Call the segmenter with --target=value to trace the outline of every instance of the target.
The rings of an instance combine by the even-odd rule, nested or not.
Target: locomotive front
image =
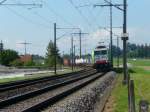
[[[97,71],[106,71],[110,70],[110,66],[111,68],[110,63],[108,59],[108,48],[107,47],[103,45],[100,45],[96,47],[92,53],[92,58],[94,65],[93,63],[93,68],[97,69]]]

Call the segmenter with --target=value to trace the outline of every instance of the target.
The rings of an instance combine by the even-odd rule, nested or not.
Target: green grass
[[[138,59],[134,60],[132,59],[128,59],[128,63],[129,63],[135,66],[150,66],[150,59]],[[117,65],[117,60],[118,59],[114,58],[114,65]],[[122,65],[122,61],[123,62],[121,57],[119,60],[120,65]]]
[[[9,78],[0,79],[0,84],[5,83],[12,82],[13,81],[24,80],[35,79],[41,77],[51,76],[55,74],[53,73],[45,73],[41,74],[37,74],[31,75],[27,75],[23,77],[19,77]],[[72,72],[72,71],[69,67],[69,69],[65,69],[65,71],[61,71],[57,72],[57,75],[59,75]],[[73,71],[78,71],[80,69],[76,69]]]
[[[117,58],[114,58],[113,61],[113,65],[116,66],[117,66]],[[119,61],[119,65],[122,65],[122,58],[120,58]]]
[[[150,59],[138,59],[134,61],[130,59],[129,58],[128,62],[135,66],[150,66]]]
[[[135,92],[136,106],[137,112],[138,112],[139,105],[138,105],[140,100],[145,99],[143,100],[148,100],[150,102],[150,67],[149,63],[150,65],[150,60],[149,60],[142,59],[142,60],[131,61],[133,60],[128,61],[133,65],[133,66],[132,70],[135,72],[130,73],[131,77],[134,81],[135,87]],[[127,90],[127,87],[122,85],[123,74],[119,74],[117,81],[116,86],[113,91],[112,94],[112,95],[115,99],[115,107],[114,112],[128,112]],[[146,69],[145,71],[144,67],[148,67],[149,69]]]
[[[117,80],[117,83],[114,90],[113,89],[112,96],[114,97],[115,101],[115,107],[114,112],[127,112],[127,107],[128,109],[127,105],[127,101],[128,103],[127,98],[127,87],[122,85],[122,77],[120,73]]]

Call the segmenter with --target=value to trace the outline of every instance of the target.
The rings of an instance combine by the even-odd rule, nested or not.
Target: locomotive
[[[112,67],[112,66],[108,58],[109,56],[109,52],[107,51],[109,51],[107,47],[104,45],[99,45],[93,50],[92,54],[92,58],[93,68],[97,70],[98,71],[109,71]]]

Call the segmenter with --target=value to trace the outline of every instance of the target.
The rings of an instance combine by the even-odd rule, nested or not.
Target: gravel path
[[[24,101],[19,102],[16,104],[14,104],[10,106],[0,110],[0,112],[19,112],[23,110],[32,106],[33,105],[38,104],[38,103],[50,98],[58,94],[62,93],[62,92],[72,88],[91,79],[98,76],[96,75],[98,74],[91,76],[90,78],[86,78],[82,80],[80,80],[71,84],[58,88],[54,90],[50,91],[38,96],[36,96],[30,99],[28,99]]]
[[[96,105],[99,106],[102,106],[98,103],[101,102],[103,102],[106,92],[105,91],[110,88],[116,76],[114,72],[109,72],[109,73],[101,78],[97,79],[96,81],[82,89],[71,95],[67,97],[61,101],[46,109],[42,112],[97,112],[97,108]],[[97,107],[99,108],[101,107]]]

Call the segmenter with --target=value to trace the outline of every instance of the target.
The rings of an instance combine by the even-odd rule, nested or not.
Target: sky
[[[19,54],[24,54],[24,47],[21,43],[25,41],[32,44],[27,45],[27,53],[34,54],[38,54],[44,56],[47,48],[48,42],[54,38],[53,34],[54,34],[53,24],[56,23],[58,28],[81,28],[83,33],[88,33],[88,35],[82,35],[82,50],[83,54],[88,52],[89,54],[94,48],[98,42],[104,41],[107,46],[109,43],[109,32],[101,28],[106,26],[109,30],[110,19],[109,12],[109,7],[93,7],[93,5],[98,4],[105,4],[104,0],[7,0],[2,4],[0,4],[0,40],[2,40],[4,44],[4,48],[9,49],[13,49],[19,52]],[[129,42],[140,44],[150,43],[149,37],[150,33],[149,28],[150,30],[150,13],[149,15],[150,7],[150,0],[128,0],[128,14],[127,19],[129,38]],[[79,33],[78,29],[57,29],[57,45],[60,51],[60,54],[65,53],[69,53],[71,45],[71,33]],[[122,27],[123,19],[123,12],[113,7],[113,27]],[[74,43],[76,46],[76,53],[79,53],[79,35],[73,35],[74,39]],[[42,7],[36,6],[16,6],[4,5],[6,4],[42,4]],[[114,28],[113,31],[116,35],[121,36],[122,29],[118,28]],[[124,0],[112,0],[112,3],[117,3],[121,4]],[[113,44],[116,45],[116,36],[113,36],[114,39]],[[122,47],[122,41],[120,38],[120,47]]]

